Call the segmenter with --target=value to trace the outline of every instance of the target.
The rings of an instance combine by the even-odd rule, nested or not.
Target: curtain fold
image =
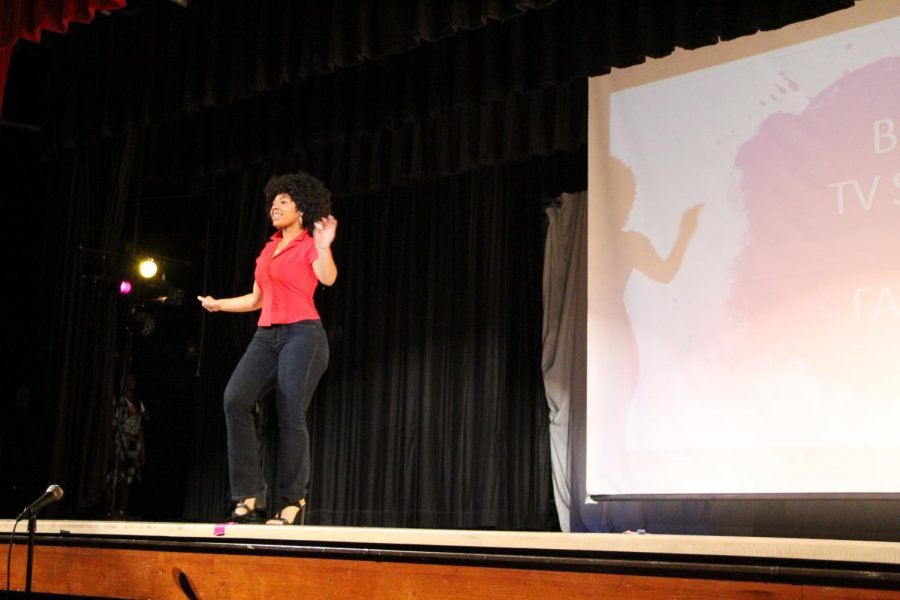
[[[195,432],[191,442],[183,510],[183,515],[190,520],[207,520],[224,518],[229,509],[224,415],[222,401],[224,387],[256,328],[257,313],[229,314],[203,314],[199,315],[203,332],[202,339],[198,340],[197,376],[189,430]],[[196,182],[193,199],[206,207],[200,213],[207,216],[202,226],[205,238],[201,280],[194,282],[198,294],[231,297],[248,293],[253,287],[253,262],[270,231],[261,191],[272,171],[260,165]]]
[[[553,2],[549,0],[508,1],[412,0],[388,5],[359,0],[333,2],[267,0],[259,3],[225,3],[193,2],[185,10],[170,3],[145,3],[130,18],[121,15],[86,35],[60,40],[50,80],[57,89],[76,91],[66,102],[53,103],[48,111],[50,140],[67,146],[105,135],[113,135],[132,126],[158,123],[204,109],[271,93],[287,84],[297,84],[317,75],[328,75],[347,67],[374,62],[453,36],[468,29],[496,28],[501,22],[513,22]],[[58,94],[49,94],[51,103]]]
[[[7,0],[0,5],[0,112],[2,112],[4,92],[13,47],[19,38],[31,41],[41,41],[42,30],[64,33],[71,22],[91,22],[97,10],[111,10],[124,6],[126,0]]]
[[[578,439],[577,429],[585,422],[572,419],[580,411],[572,405],[585,402],[577,395],[584,392],[583,385],[578,383],[586,379],[586,351],[583,332],[586,324],[587,298],[587,192],[563,194],[557,204],[547,208],[549,223],[544,255],[543,288],[543,339],[542,370],[548,408],[554,497],[562,531],[570,531],[572,519],[580,520],[580,506],[584,501],[583,487],[576,486],[575,482],[581,479],[580,471],[572,465],[578,456],[577,446],[571,443],[570,438]]]
[[[9,67],[12,56],[12,47],[0,47],[0,115],[2,115],[3,101],[6,81],[9,71]]]
[[[719,0],[685,3],[545,1],[528,4],[486,3],[475,11],[462,2],[419,2],[407,11],[374,10],[361,0],[336,4],[269,0],[259,5],[193,2],[186,11],[163,1],[130,18],[117,15],[80,36],[68,36],[55,47],[45,127],[48,147],[68,147],[142,125],[154,125],[243,101],[264,114],[288,106],[294,107],[305,138],[327,141],[342,140],[505,99],[511,93],[526,95],[555,86],[670,54],[677,47],[690,49],[815,16],[853,5],[852,0],[745,2],[739,11]],[[424,25],[418,19],[440,18],[448,26]],[[419,35],[437,29],[454,34],[436,38]]]
[[[153,156],[142,175],[151,179],[177,179],[216,173],[277,160],[285,171],[305,167],[326,181],[336,196],[345,196],[409,185],[490,165],[522,161],[534,156],[573,151],[586,144],[586,80],[579,80],[563,87],[549,87],[531,94],[513,94],[499,101],[407,123],[398,123],[397,128],[366,133],[359,129],[353,137],[318,135],[314,128],[328,101],[327,97],[317,101],[317,110],[305,110],[289,103],[275,107],[252,101],[202,113],[195,118],[176,121],[152,128],[147,138],[153,146],[147,153]]]
[[[107,484],[112,446],[112,419],[122,338],[128,315],[116,292],[117,277],[121,267],[118,255],[137,141],[134,134],[117,143],[106,143],[84,149],[76,155],[63,156],[55,167],[66,174],[55,191],[61,200],[46,205],[46,218],[56,225],[48,230],[61,232],[43,252],[43,262],[56,268],[47,270],[40,299],[46,317],[39,325],[41,339],[53,341],[45,347],[41,400],[34,408],[35,437],[50,448],[47,470],[50,480],[63,486],[67,513],[78,516],[105,514],[109,497]]]
[[[0,48],[13,46],[19,38],[40,42],[42,30],[58,33],[64,33],[72,22],[90,22],[98,10],[112,10],[125,6],[126,0],[6,0],[0,7]]]

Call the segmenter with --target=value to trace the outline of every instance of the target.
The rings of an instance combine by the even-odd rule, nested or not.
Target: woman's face
[[[285,229],[297,223],[302,225],[302,214],[299,212],[295,203],[287,193],[280,193],[274,199],[270,211],[270,217],[274,226],[279,229]]]

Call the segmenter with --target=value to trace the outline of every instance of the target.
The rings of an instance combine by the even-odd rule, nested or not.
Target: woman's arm
[[[324,285],[329,286],[333,284],[337,277],[337,268],[330,247],[335,237],[337,224],[337,221],[331,214],[316,223],[314,234],[314,242],[319,256],[313,261],[312,266],[318,280]]]
[[[210,312],[216,312],[220,311],[229,312],[250,312],[260,309],[262,305],[262,293],[257,283],[254,281],[253,289],[251,293],[241,296],[223,299],[216,299],[210,296],[197,296],[203,308]]]

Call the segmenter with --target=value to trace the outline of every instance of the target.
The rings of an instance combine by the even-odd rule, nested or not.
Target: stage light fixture
[[[129,295],[132,291],[133,287],[131,281],[124,279],[120,281],[118,288],[120,295]]]
[[[153,278],[157,274],[158,270],[158,266],[153,258],[147,258],[142,260],[139,264],[138,269],[141,276],[147,279]]]

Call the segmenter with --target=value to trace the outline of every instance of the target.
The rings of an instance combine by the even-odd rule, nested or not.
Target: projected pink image
[[[817,95],[800,115],[775,113],[762,124],[759,134],[740,147],[735,165],[741,172],[741,198],[750,230],[745,248],[736,261],[733,294],[729,304],[736,323],[746,325],[742,362],[774,354],[802,358],[811,376],[834,382],[854,383],[877,382],[883,392],[900,393],[900,381],[884,388],[886,370],[900,351],[900,148],[897,141],[900,121],[900,57],[887,58],[846,74]]]

